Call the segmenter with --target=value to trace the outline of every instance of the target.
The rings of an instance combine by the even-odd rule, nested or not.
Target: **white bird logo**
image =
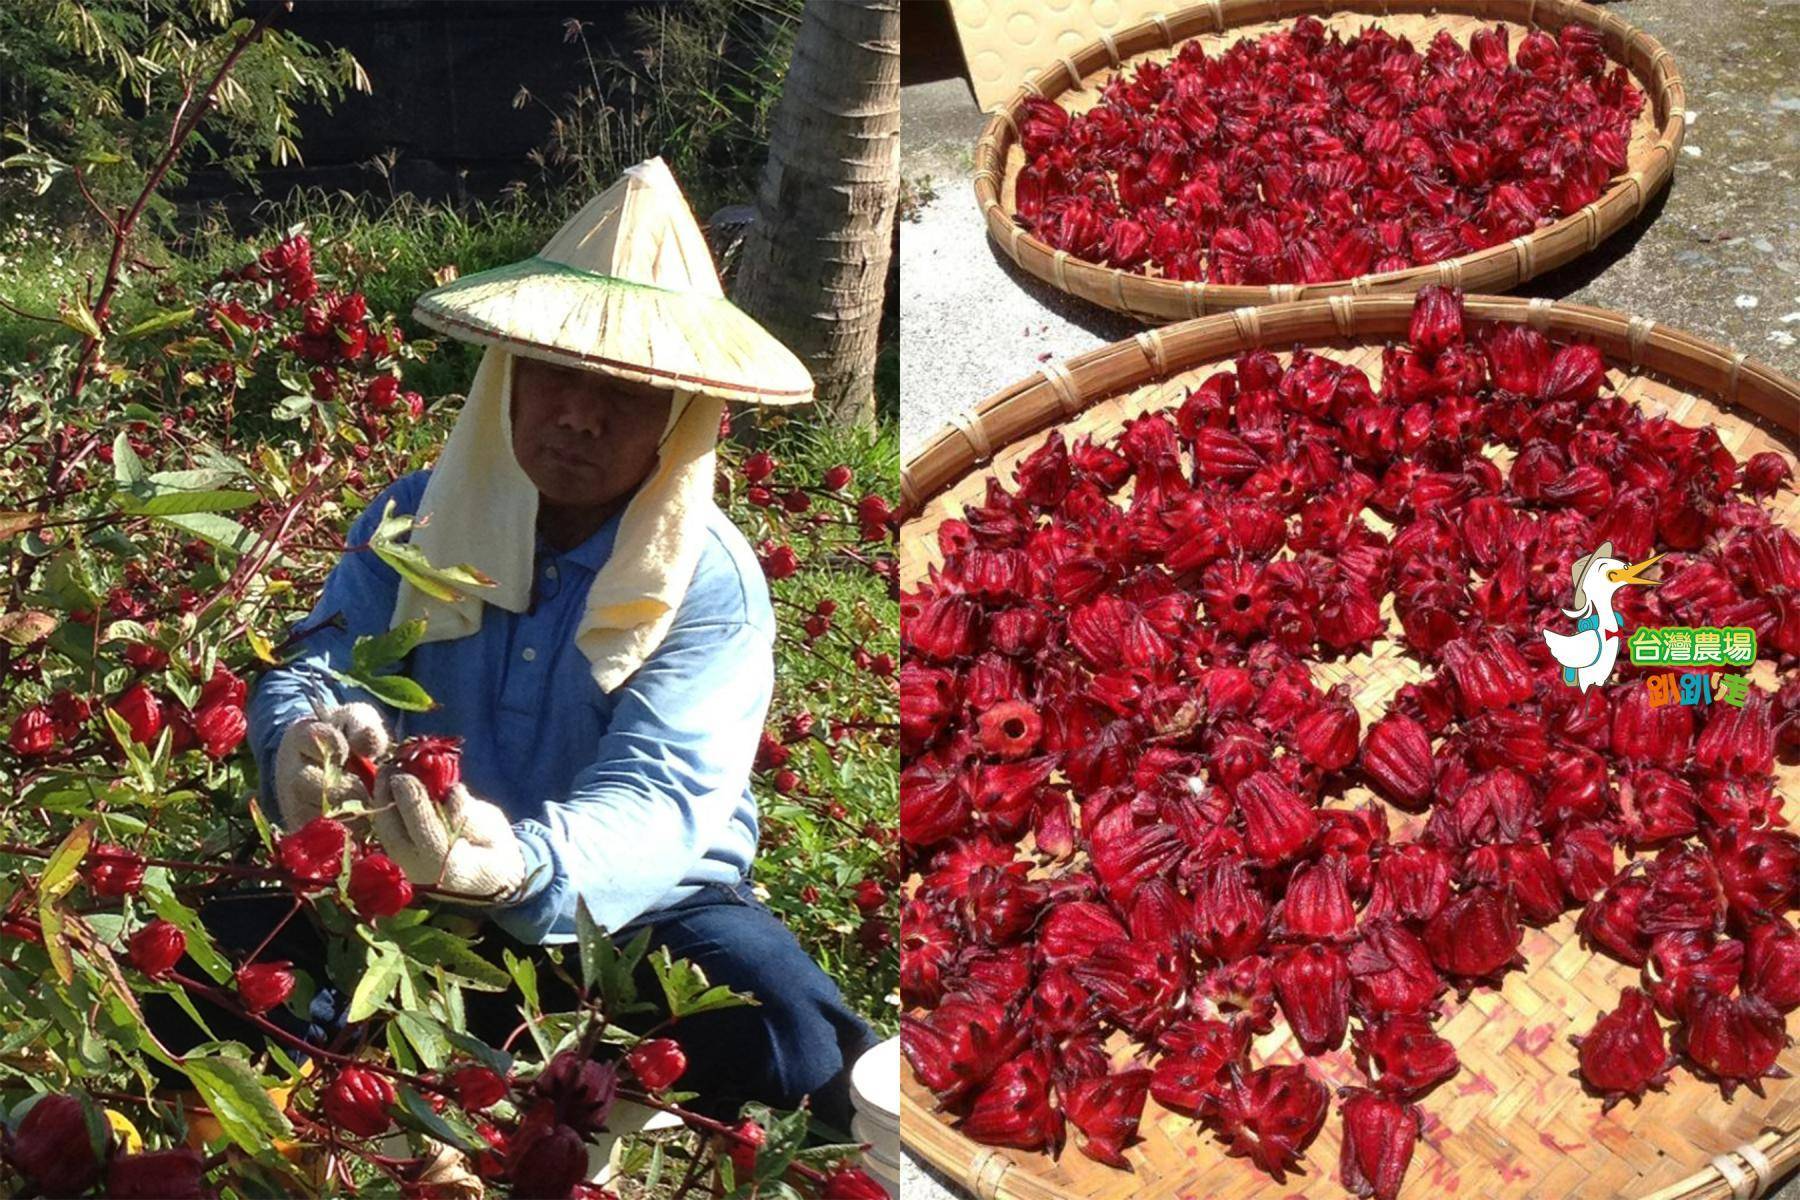
[[[1576,634],[1564,635],[1547,630],[1541,631],[1553,657],[1563,666],[1563,680],[1584,692],[1590,687],[1605,683],[1613,672],[1622,639],[1619,614],[1612,607],[1613,596],[1620,587],[1630,584],[1655,586],[1657,581],[1643,578],[1643,573],[1663,557],[1660,553],[1631,566],[1613,556],[1612,543],[1604,542],[1597,550],[1573,564],[1574,607],[1562,611],[1576,619]]]

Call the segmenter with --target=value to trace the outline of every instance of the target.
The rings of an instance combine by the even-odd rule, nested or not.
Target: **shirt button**
[[[535,660],[536,652],[534,648],[528,647],[522,651],[522,656],[523,660],[529,662]]]
[[[558,577],[558,570],[556,565],[552,564],[546,567],[545,572],[546,577],[553,580]]]

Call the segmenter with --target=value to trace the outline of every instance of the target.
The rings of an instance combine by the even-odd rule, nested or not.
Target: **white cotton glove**
[[[328,802],[334,808],[353,801],[366,805],[370,798],[364,784],[347,765],[352,752],[376,762],[387,754],[390,739],[379,711],[370,704],[359,702],[332,708],[321,718],[306,718],[292,723],[284,734],[276,755],[274,788],[283,827],[293,832],[324,813]]]
[[[454,892],[488,898],[489,903],[504,903],[519,891],[525,876],[524,856],[507,815],[497,806],[473,796],[460,782],[449,789],[441,806],[432,801],[423,782],[391,766],[383,768],[377,777],[372,818],[376,835],[386,853],[399,865],[411,882],[437,885]]]

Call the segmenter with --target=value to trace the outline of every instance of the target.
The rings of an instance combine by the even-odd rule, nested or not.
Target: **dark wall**
[[[576,0],[299,0],[293,11],[276,17],[279,26],[321,47],[343,47],[355,55],[371,79],[372,94],[347,93],[329,114],[310,107],[299,112],[301,166],[265,169],[258,176],[265,197],[279,198],[298,185],[387,195],[390,184],[369,162],[387,149],[398,151],[391,187],[436,200],[491,199],[513,180],[534,180],[537,171],[526,155],[546,142],[552,114],[576,88],[592,82],[580,43],[564,42],[564,25],[573,17],[589,24],[585,34],[597,57],[628,55],[640,48],[632,39],[628,18],[633,9],[655,8],[655,3]],[[177,201],[225,200],[233,210],[253,201],[223,172],[195,171]],[[512,100],[522,84],[539,100],[515,110]],[[246,7],[254,15],[267,6],[257,2]]]

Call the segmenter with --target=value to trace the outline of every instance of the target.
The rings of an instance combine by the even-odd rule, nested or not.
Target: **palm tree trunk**
[[[757,198],[757,219],[747,235],[733,298],[799,355],[813,372],[820,409],[834,421],[874,421],[874,377],[899,185],[899,0],[808,0],[771,134],[769,154]]]

